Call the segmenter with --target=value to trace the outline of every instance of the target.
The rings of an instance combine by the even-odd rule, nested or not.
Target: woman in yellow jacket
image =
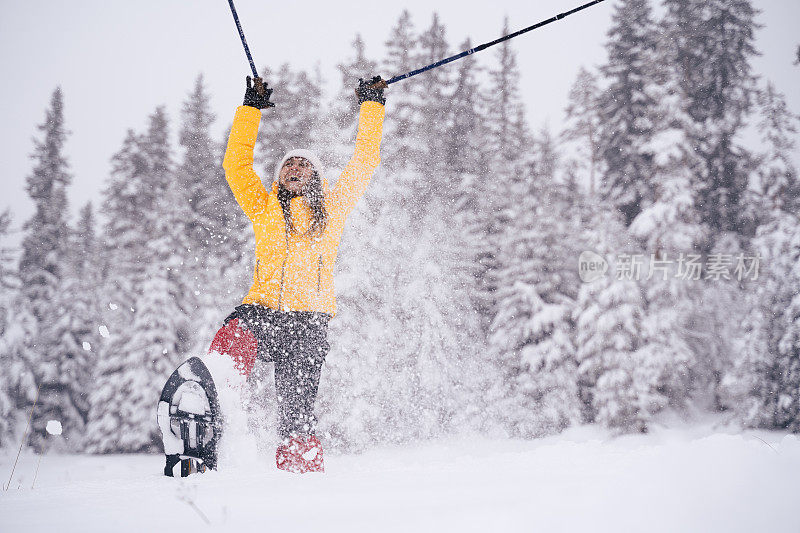
[[[276,165],[275,178],[270,189],[265,188],[253,168],[253,153],[262,110],[274,106],[269,100],[272,90],[257,77],[254,86],[248,76],[244,104],[236,110],[223,164],[227,180],[238,203],[253,224],[256,246],[253,282],[241,305],[228,317],[212,342],[211,351],[231,355],[242,375],[249,376],[257,358],[274,362],[281,442],[276,452],[277,468],[295,472],[324,471],[322,448],[314,432],[316,423],[313,411],[323,363],[329,349],[327,338],[328,321],[336,312],[333,278],[333,269],[346,218],[363,194],[378,164],[385,102],[383,90],[387,85],[378,77],[360,81],[356,93],[360,106],[358,130],[354,155],[344,169],[333,188],[328,187],[319,158],[310,150],[292,150]]]

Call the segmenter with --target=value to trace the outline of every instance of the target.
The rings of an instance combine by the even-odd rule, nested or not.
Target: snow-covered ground
[[[702,426],[613,439],[592,429],[577,428],[559,436],[533,441],[517,441],[462,438],[419,445],[378,449],[356,455],[327,455],[325,474],[294,475],[276,471],[267,454],[227,469],[181,480],[161,477],[161,456],[81,456],[45,455],[35,487],[31,489],[37,456],[23,454],[9,491],[0,493],[0,532],[76,531],[121,532],[194,531],[369,532],[666,531],[800,531],[800,440],[797,436],[765,432],[728,433]],[[8,450],[0,458],[0,475],[7,482],[15,452]]]

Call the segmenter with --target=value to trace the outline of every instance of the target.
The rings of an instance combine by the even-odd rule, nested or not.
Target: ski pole
[[[234,5],[233,0],[228,0],[229,5],[242,43],[248,60],[254,77],[260,79],[245,38],[245,36]],[[258,83],[256,84],[257,90],[262,85]]]
[[[485,43],[447,58],[441,60],[426,66],[401,75],[395,76],[390,79],[385,81],[386,85],[392,84],[446,64],[490,47],[523,34],[564,18],[572,14],[604,1],[605,0],[594,0],[576,8],[557,15],[528,27],[490,42]]]
[[[25,431],[23,435],[17,455],[13,465],[10,477],[8,483],[4,486],[3,490],[6,491],[8,490],[12,481],[13,477],[17,464],[19,458],[26,439],[31,422],[34,411],[37,404],[41,387],[41,382],[38,387],[33,405],[31,409]]]
[[[37,479],[43,454],[44,453],[40,453],[39,456],[35,473],[31,487],[32,491],[34,489],[36,480]]]

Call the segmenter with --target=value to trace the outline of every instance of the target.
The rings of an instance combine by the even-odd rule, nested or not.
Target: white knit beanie
[[[293,149],[286,153],[278,163],[275,169],[274,181],[278,181],[281,168],[287,160],[293,157],[298,157],[303,158],[311,162],[313,168],[321,178],[324,176],[324,167],[319,157],[313,151],[305,149]]]

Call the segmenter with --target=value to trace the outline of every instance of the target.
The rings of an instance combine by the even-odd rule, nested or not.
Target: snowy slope
[[[797,498],[800,493],[800,438],[768,432],[732,434],[704,431],[662,430],[653,435],[611,439],[582,427],[557,437],[531,441],[463,439],[371,451],[360,455],[328,455],[326,474],[298,476],[277,471],[264,454],[248,467],[239,466],[182,480],[160,477],[160,456],[45,456],[34,490],[30,488],[37,458],[24,454],[10,491],[0,494],[0,532],[75,531],[209,531],[346,532],[473,531],[800,531]],[[0,465],[4,483],[8,478],[13,453],[6,452]]]

